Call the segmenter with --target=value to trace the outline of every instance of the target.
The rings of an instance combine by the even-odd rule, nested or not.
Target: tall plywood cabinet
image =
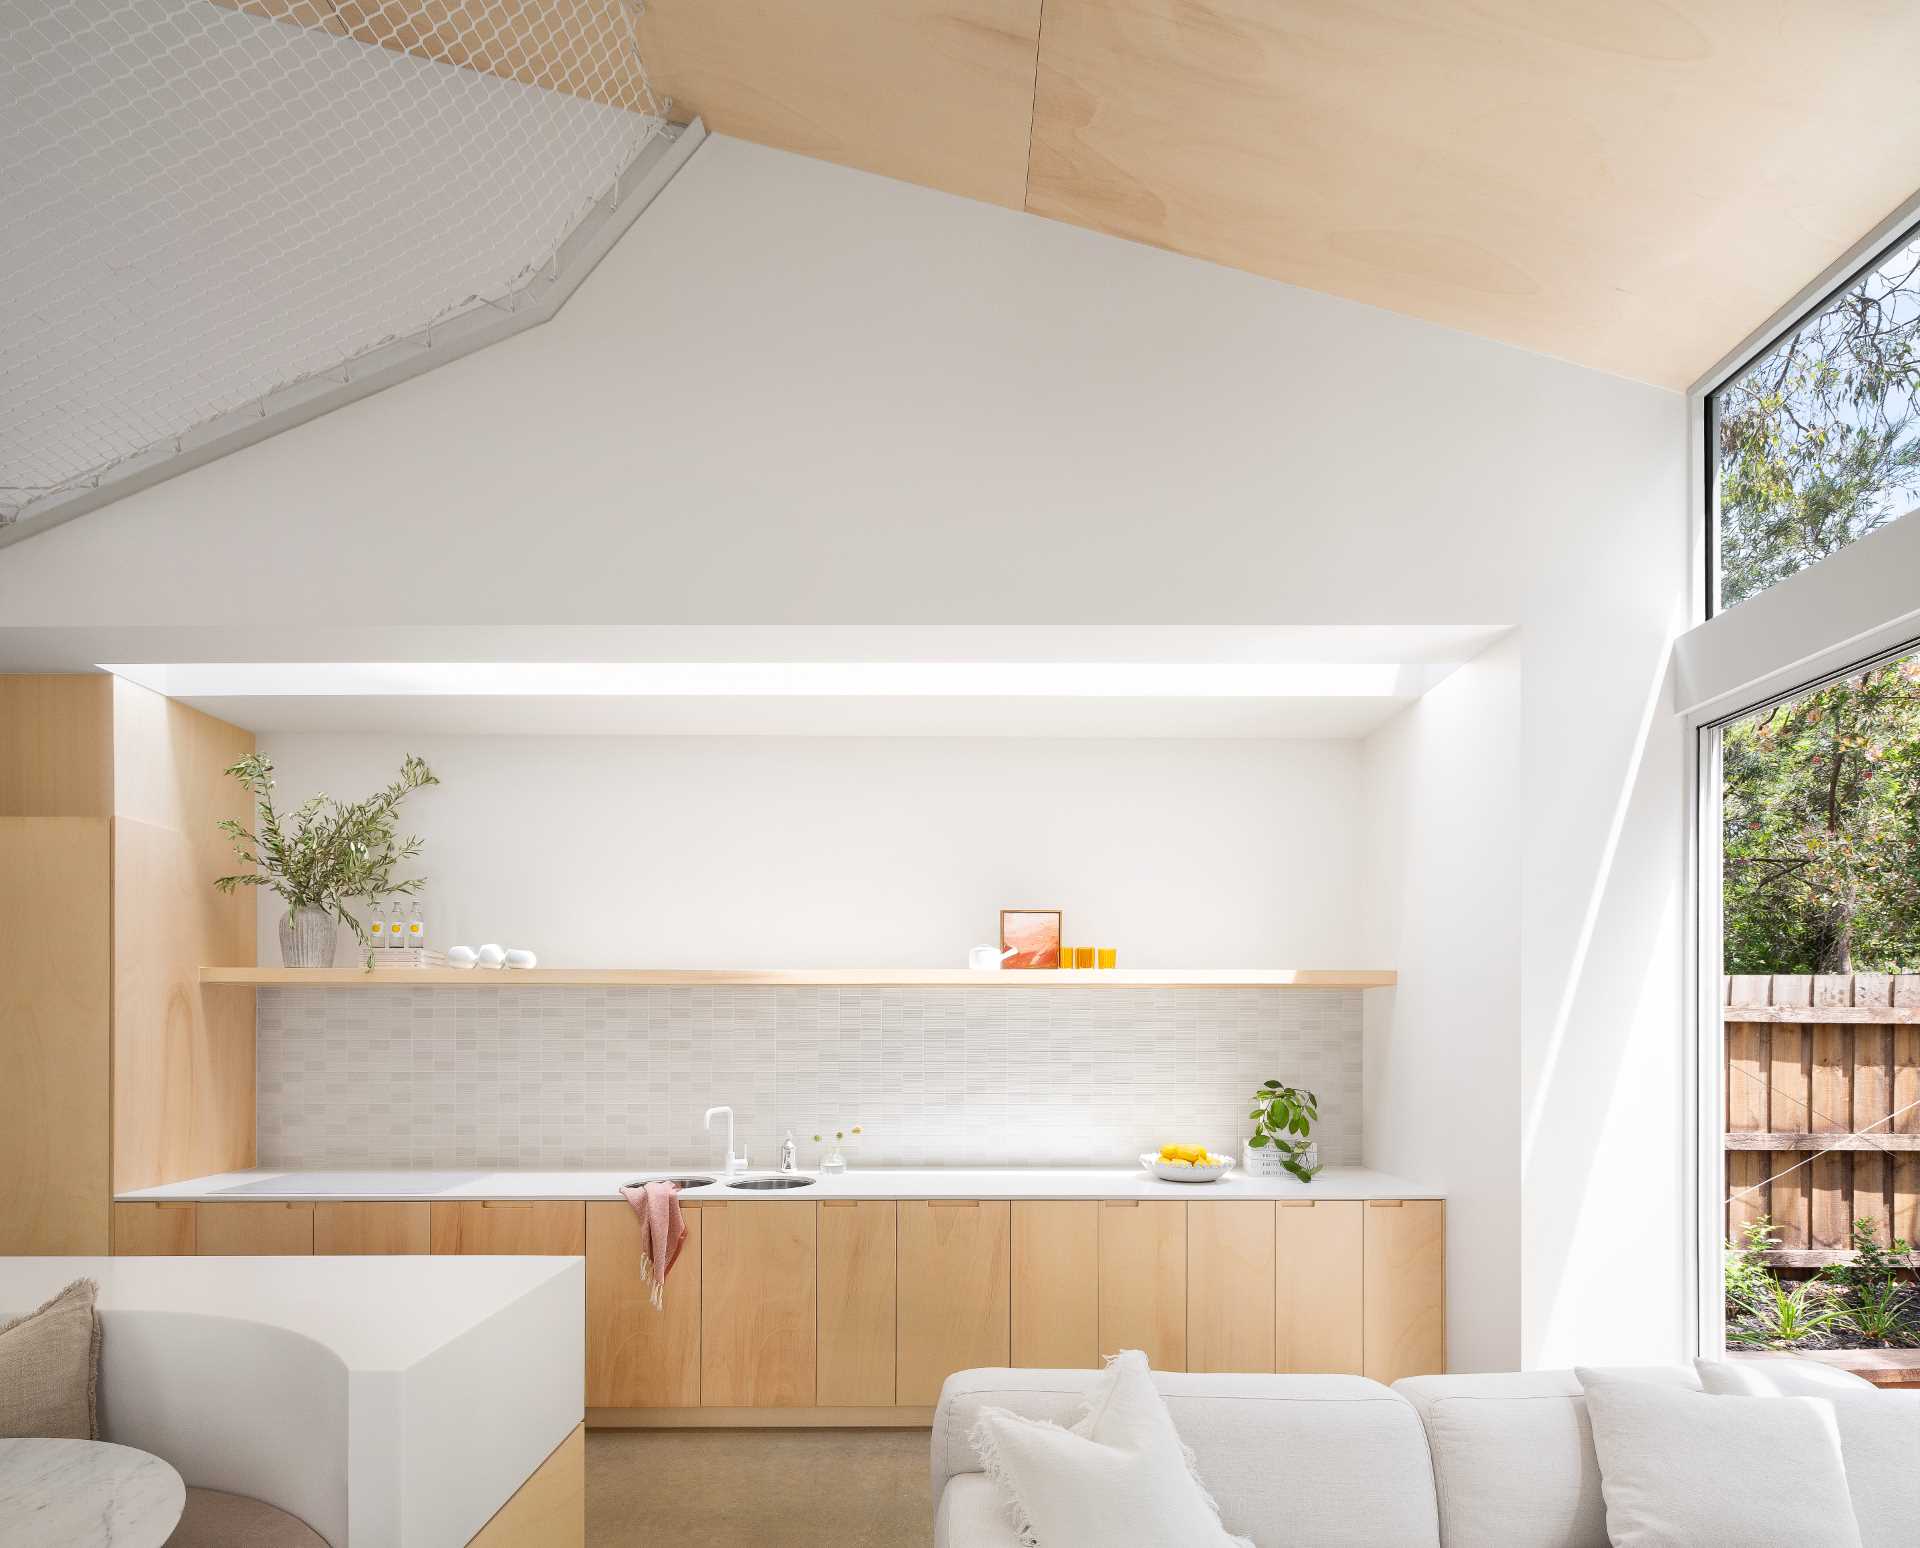
[[[254,747],[251,734],[105,674],[0,676],[0,1064],[9,1074],[0,1085],[0,1254],[92,1254],[110,1250],[113,1193],[254,1163],[253,1002],[248,989],[201,989],[200,965],[254,963],[254,903],[248,891],[222,898],[211,882],[230,867],[217,819],[250,816],[247,793],[221,770]]]

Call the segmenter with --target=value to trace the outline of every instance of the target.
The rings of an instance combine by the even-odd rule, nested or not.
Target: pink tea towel
[[[687,1230],[678,1198],[680,1187],[673,1182],[655,1181],[620,1189],[640,1220],[643,1242],[641,1273],[643,1281],[651,1284],[649,1299],[656,1310],[663,1308],[665,1281],[684,1244]]]

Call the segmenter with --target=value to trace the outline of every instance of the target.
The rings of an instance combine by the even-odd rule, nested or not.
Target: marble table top
[[[184,1482],[172,1466],[148,1453],[114,1444],[72,1439],[0,1439],[0,1542],[24,1548],[161,1548],[178,1524],[185,1502]]]

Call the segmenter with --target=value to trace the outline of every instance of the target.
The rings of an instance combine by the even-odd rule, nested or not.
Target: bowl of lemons
[[[1139,1157],[1142,1167],[1161,1179],[1186,1183],[1204,1183],[1217,1181],[1231,1171],[1235,1163],[1232,1157],[1212,1152],[1204,1145],[1167,1144],[1156,1154],[1144,1153]]]

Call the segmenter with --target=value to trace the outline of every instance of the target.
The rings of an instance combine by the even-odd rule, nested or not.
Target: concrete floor
[[[930,1548],[932,1541],[928,1431],[922,1430],[790,1430],[679,1431],[589,1430],[586,1445],[587,1548],[676,1545],[704,1548]]]

